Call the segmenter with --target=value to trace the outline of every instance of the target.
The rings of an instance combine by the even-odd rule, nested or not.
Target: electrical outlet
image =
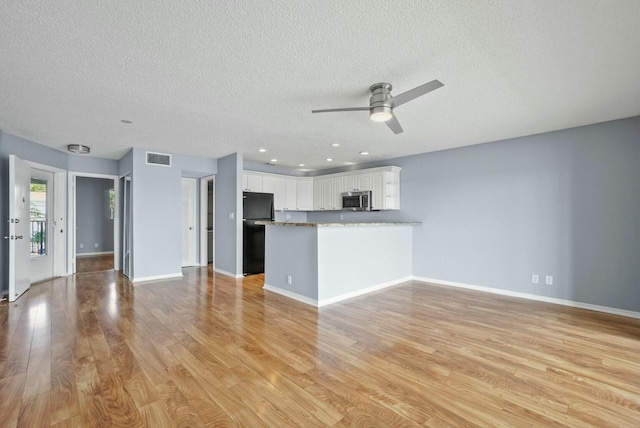
[[[287,284],[290,285],[292,284],[292,277],[291,275],[287,275]]]
[[[84,244],[80,243],[79,246],[81,249],[84,248]]]
[[[545,278],[545,284],[548,285],[553,285],[553,276],[549,275],[548,274]]]
[[[99,244],[97,243],[95,243],[95,248],[99,248]]]
[[[290,220],[291,218],[291,214],[287,213],[286,216],[286,220]]]
[[[537,284],[539,283],[539,275],[535,274],[533,274],[531,280],[532,283]]]
[[[235,218],[235,214],[234,212],[230,212],[229,215],[229,219],[232,220]]]
[[[340,214],[340,220],[344,220],[344,215],[342,214]]]

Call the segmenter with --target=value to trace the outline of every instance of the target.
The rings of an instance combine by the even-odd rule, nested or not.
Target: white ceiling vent
[[[165,166],[170,167],[171,165],[171,155],[167,154],[148,152],[146,152],[146,164],[153,165]]]

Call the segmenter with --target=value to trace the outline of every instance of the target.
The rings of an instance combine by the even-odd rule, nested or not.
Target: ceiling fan
[[[444,86],[444,84],[437,80],[433,80],[396,96],[391,96],[392,85],[384,82],[374,84],[370,88],[372,95],[370,99],[370,105],[366,107],[340,108],[332,109],[312,110],[312,113],[336,112],[349,111],[369,111],[371,120],[379,122],[385,122],[390,129],[396,134],[402,133],[403,130],[393,112],[393,109],[412,100]]]

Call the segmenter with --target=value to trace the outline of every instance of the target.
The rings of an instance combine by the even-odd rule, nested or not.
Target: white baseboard
[[[227,271],[221,270],[223,269],[214,268],[214,271],[218,273],[238,279],[238,278],[242,278],[245,276],[241,274],[238,275]]]
[[[413,280],[440,285],[462,288],[485,292],[502,295],[521,298],[538,301],[591,310],[601,312],[633,318],[640,319],[640,312],[626,310],[563,299],[556,298],[513,291],[469,284],[423,277],[413,276]]]
[[[263,289],[285,296],[316,307],[322,307],[359,296],[386,288],[405,282],[411,281],[414,277],[408,276],[402,278],[375,285],[340,295],[325,299],[317,300],[286,290],[266,284],[263,287]]]
[[[318,308],[318,301],[314,299],[283,289],[273,286],[266,284],[263,285],[263,289],[267,290],[284,296],[301,302]]]
[[[318,307],[321,307],[349,299],[386,288],[405,282],[411,281],[413,278],[412,276],[408,276],[399,279],[386,282],[367,287],[366,288],[357,290],[347,293],[318,301]]]
[[[173,279],[183,277],[183,273],[177,273],[173,274],[159,275],[155,276],[141,277],[132,278],[131,281],[133,283],[143,282],[147,281],[151,281],[167,279]]]
[[[88,256],[103,255],[112,254],[113,256],[114,252],[112,251],[105,251],[103,252],[99,252],[81,253],[76,253],[76,257],[79,258],[84,256]]]

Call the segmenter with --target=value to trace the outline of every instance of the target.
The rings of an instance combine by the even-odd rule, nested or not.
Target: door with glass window
[[[30,282],[33,283],[49,279],[53,277],[53,238],[52,230],[53,216],[54,174],[50,172],[35,169],[31,169],[30,194],[30,249],[31,269]]]

